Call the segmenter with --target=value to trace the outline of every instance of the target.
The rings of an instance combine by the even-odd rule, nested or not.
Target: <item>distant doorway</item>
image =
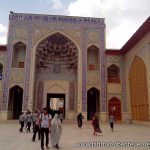
[[[97,112],[99,112],[99,100],[100,94],[99,90],[96,89],[96,88],[92,88],[88,90],[87,95],[87,119],[90,120],[92,119],[93,115]]]
[[[11,116],[11,118],[14,119],[18,119],[20,114],[21,114],[22,110],[22,104],[23,94],[23,90],[22,88],[18,86],[15,86],[11,88],[9,92],[9,101],[8,108],[11,113],[12,111]]]
[[[65,94],[55,94],[51,93],[53,94],[49,93],[47,95],[47,107],[49,111],[52,109],[56,111],[58,111],[59,110],[60,112],[61,110],[64,116],[65,119]]]
[[[116,121],[121,121],[122,118],[121,113],[121,104],[120,100],[119,100],[115,97],[114,97],[110,99],[108,105],[109,112],[109,116],[112,115],[114,115]]]

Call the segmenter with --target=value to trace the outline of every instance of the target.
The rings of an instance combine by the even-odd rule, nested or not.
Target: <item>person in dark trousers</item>
[[[31,112],[28,112],[28,114],[26,116],[27,127],[27,131],[30,132],[30,128],[32,123],[33,118],[32,120],[32,116]]]
[[[62,111],[60,111],[59,116],[59,118],[62,124],[64,117],[64,116]]]
[[[21,132],[23,132],[24,125],[25,119],[24,113],[22,111],[21,114],[19,117],[19,122],[21,126],[22,127],[18,130]]]
[[[48,147],[49,141],[49,133],[51,130],[51,116],[52,115],[48,114],[47,108],[43,108],[43,112],[40,116],[41,131],[41,149],[44,150],[44,133],[46,137],[46,148],[49,149],[49,145]]]
[[[79,128],[83,127],[82,126],[82,119],[84,119],[83,115],[81,114],[83,113],[79,113],[77,117],[78,125]]]
[[[27,110],[27,112],[25,114],[25,126],[26,132],[28,127],[27,122],[27,115],[29,112],[29,110]]]
[[[37,111],[34,111],[32,114],[32,119],[33,131],[34,133],[36,120],[37,115]]]
[[[113,132],[114,124],[115,120],[114,115],[110,115],[109,117],[109,121],[112,132]]]
[[[37,132],[38,132],[38,138],[40,141],[40,112],[37,112],[36,118],[35,121],[36,119],[35,124],[34,133],[32,139],[33,143],[35,141]]]

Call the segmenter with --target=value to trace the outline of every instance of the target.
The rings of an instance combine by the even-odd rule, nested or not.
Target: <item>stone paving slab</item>
[[[63,150],[98,150],[102,149],[107,150],[136,150],[134,149],[141,150],[150,150],[150,145],[149,143],[149,147],[112,147],[114,146],[108,147],[76,147],[75,144],[80,142],[88,142],[88,144],[92,142],[144,142],[149,142],[150,144],[150,127],[140,126],[137,125],[117,124],[115,126],[114,132],[111,132],[110,128],[108,124],[103,124],[102,123],[101,128],[103,132],[101,135],[97,136],[93,136],[93,129],[90,123],[85,123],[87,124],[84,124],[82,129],[79,129],[76,124],[63,124],[63,130],[60,142],[60,149]],[[23,132],[25,133],[20,133],[18,132],[18,128],[20,127],[17,123],[13,122],[15,123],[6,123],[8,124],[2,123],[0,125],[0,150],[40,150],[40,143],[37,139],[34,143],[31,140],[33,133],[29,133]],[[50,143],[49,145],[51,150],[54,150]]]

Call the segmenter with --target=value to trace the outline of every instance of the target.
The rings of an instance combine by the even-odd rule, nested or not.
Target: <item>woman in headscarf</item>
[[[98,135],[95,133],[102,133],[102,132],[99,125],[99,121],[97,113],[95,113],[94,117],[93,115],[92,123],[94,130],[93,135]]]
[[[51,134],[50,135],[52,146],[58,149],[59,149],[59,142],[62,131],[61,121],[60,120],[58,114],[55,114],[52,120],[51,121]]]

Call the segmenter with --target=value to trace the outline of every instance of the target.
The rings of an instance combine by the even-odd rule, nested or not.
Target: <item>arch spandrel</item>
[[[55,84],[51,86],[47,89],[47,93],[66,93],[66,92],[65,88],[58,84]]]
[[[73,43],[79,48],[77,49],[81,49],[78,47],[81,47],[82,43],[82,39],[81,39],[82,37],[80,31],[72,30],[66,29],[68,30],[64,29],[63,31],[61,30],[55,30],[55,31],[51,29],[35,29],[34,34],[33,42],[35,46],[35,47],[42,41],[48,37],[57,33],[59,33],[65,36],[72,41],[73,41]]]
[[[20,83],[15,84],[17,83],[11,83],[10,85],[10,89],[16,86],[18,86],[23,89],[23,85],[24,84]]]

